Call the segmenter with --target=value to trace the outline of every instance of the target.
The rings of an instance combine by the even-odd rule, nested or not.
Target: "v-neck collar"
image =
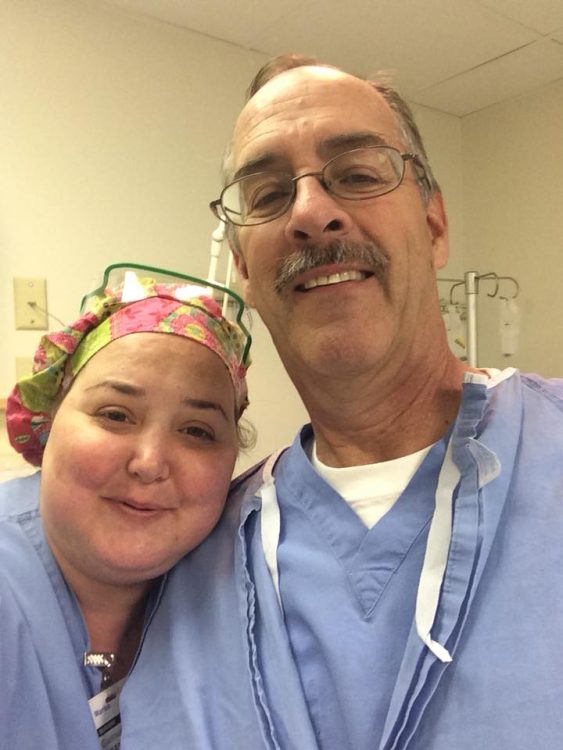
[[[414,543],[426,531],[434,509],[434,496],[439,468],[444,458],[446,439],[435,444],[395,504],[372,529],[368,529],[344,499],[316,473],[302,447],[312,431],[309,426],[304,428],[289,451],[280,458],[276,478],[282,520],[285,509],[299,508],[307,517],[345,571],[351,590],[366,616],[372,612],[390,579],[402,563]]]

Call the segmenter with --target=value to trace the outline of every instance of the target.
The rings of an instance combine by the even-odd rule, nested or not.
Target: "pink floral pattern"
[[[37,466],[41,465],[44,447],[49,435],[54,404],[62,391],[67,389],[80,370],[92,356],[111,341],[136,332],[159,332],[182,336],[195,340],[215,352],[225,364],[233,382],[238,413],[241,414],[248,403],[245,375],[250,362],[242,362],[247,337],[239,327],[223,317],[219,305],[210,297],[200,295],[180,302],[173,295],[177,285],[156,283],[150,279],[141,279],[147,297],[138,301],[127,303],[121,301],[120,289],[107,289],[104,295],[92,298],[91,308],[74,323],[61,331],[50,333],[42,337],[34,358],[32,375],[21,379],[16,385],[8,399],[6,412],[8,433],[11,444],[30,463]]]

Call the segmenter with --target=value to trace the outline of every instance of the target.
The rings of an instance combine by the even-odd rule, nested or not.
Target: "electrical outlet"
[[[47,330],[48,326],[47,319],[47,303],[46,280],[39,278],[14,278],[15,326],[17,330],[35,329],[38,330]]]

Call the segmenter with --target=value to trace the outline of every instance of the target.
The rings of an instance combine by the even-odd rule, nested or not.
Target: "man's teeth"
[[[329,285],[347,281],[364,279],[368,275],[364,272],[356,271],[344,271],[346,272],[336,273],[326,276],[320,276],[306,282],[301,286],[305,291],[316,287]]]

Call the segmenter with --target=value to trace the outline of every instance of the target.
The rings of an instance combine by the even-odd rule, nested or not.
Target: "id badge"
[[[90,710],[99,739],[102,750],[119,750],[120,746],[121,730],[121,723],[119,705],[119,696],[125,682],[126,677],[101,691],[89,700]]]

